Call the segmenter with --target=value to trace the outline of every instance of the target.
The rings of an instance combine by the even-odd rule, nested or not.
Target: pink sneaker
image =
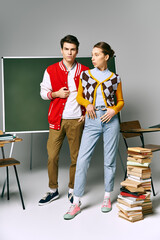
[[[101,208],[101,211],[105,213],[111,211],[112,209],[111,202],[110,198],[105,197]]]
[[[75,216],[81,212],[80,208],[81,207],[76,204],[72,204],[69,209],[67,213],[64,215],[64,219],[67,220],[73,219]]]

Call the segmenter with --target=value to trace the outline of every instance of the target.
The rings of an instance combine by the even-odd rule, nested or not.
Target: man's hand
[[[55,92],[52,92],[52,97],[55,98],[59,97],[60,98],[67,98],[69,96],[70,92],[66,87],[62,87],[59,91]]]
[[[86,108],[87,113],[86,111],[86,113],[88,117],[88,118],[95,119],[96,117],[95,109],[93,105],[91,104],[89,104]]]
[[[78,121],[79,122],[84,122],[85,118],[86,117],[82,115]]]
[[[61,98],[67,98],[68,97],[70,92],[66,87],[62,87],[58,92],[58,96]]]

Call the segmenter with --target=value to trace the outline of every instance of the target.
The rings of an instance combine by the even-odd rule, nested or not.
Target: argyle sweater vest
[[[106,106],[113,106],[115,105],[115,101],[114,97],[119,83],[120,83],[120,77],[116,74],[112,73],[110,77],[106,79],[102,82],[100,82],[92,76],[90,70],[87,70],[82,73],[81,77],[83,92],[83,97],[87,100],[94,105],[95,103],[96,96],[96,92],[98,87],[101,86],[101,89],[104,101],[106,104]]]

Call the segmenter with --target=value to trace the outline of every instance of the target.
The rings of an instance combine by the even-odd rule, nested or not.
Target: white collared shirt
[[[105,71],[101,71],[97,68],[95,68],[91,70],[91,74],[100,82],[102,82],[106,79],[111,76],[112,73],[108,70],[110,69],[103,70]],[[104,100],[102,94],[101,87],[100,85],[97,89],[96,95],[96,99],[95,106],[103,106],[103,105],[105,106]]]

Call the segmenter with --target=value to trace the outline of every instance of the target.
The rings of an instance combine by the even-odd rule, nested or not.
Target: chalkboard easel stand
[[[30,170],[32,170],[32,155],[33,147],[32,149],[33,139],[33,133],[31,133],[30,138]]]

